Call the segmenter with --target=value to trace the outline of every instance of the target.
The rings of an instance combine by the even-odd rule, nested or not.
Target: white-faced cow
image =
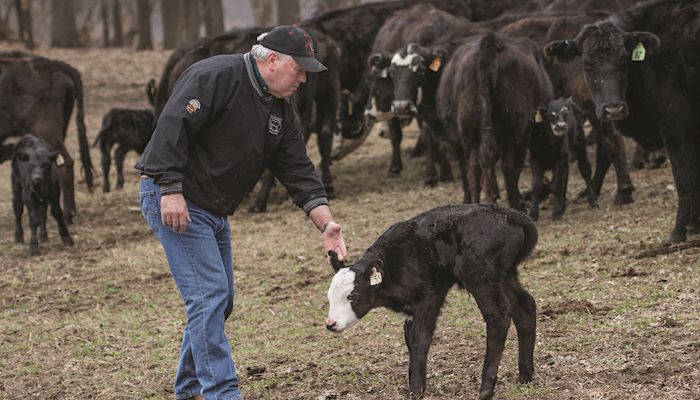
[[[31,134],[27,134],[16,144],[12,160],[11,176],[13,199],[13,208],[15,219],[15,242],[24,244],[24,237],[22,225],[22,218],[24,207],[28,210],[31,235],[29,246],[29,255],[36,255],[39,251],[39,238],[43,242],[48,241],[46,226],[47,207],[51,205],[51,213],[58,225],[59,233],[64,244],[73,246],[73,241],[67,229],[59,200],[60,194],[59,174],[56,162],[59,153],[51,152],[43,140]]]
[[[495,185],[493,181],[494,175],[490,173],[499,157],[500,159],[510,208],[522,209],[521,196],[517,186],[532,128],[537,107],[548,102],[552,97],[552,86],[543,65],[539,47],[527,38],[510,38],[493,32],[469,38],[455,51],[440,78],[437,95],[437,111],[448,135],[448,141],[456,151],[462,178],[465,203],[480,203],[482,177],[487,202],[494,202],[497,194],[492,192]],[[466,167],[467,159],[469,166],[468,179]]]
[[[114,161],[117,174],[116,189],[122,189],[124,184],[123,165],[126,154],[131,150],[142,153],[151,137],[155,126],[155,117],[152,109],[136,110],[114,108],[103,116],[101,129],[94,141],[93,147],[99,145],[101,152],[101,161],[103,176],[103,192],[110,192],[109,174],[111,162],[111,149],[116,143],[117,145],[114,155]]]
[[[597,117],[603,121],[613,121],[621,133],[634,139],[649,150],[665,147],[670,160],[678,195],[678,206],[674,228],[664,242],[671,243],[684,241],[688,232],[700,232],[700,115],[697,111],[699,107],[700,79],[696,69],[700,62],[700,0],[654,0],[642,3],[626,12],[614,16],[607,20],[584,26],[574,39],[555,41],[547,45],[545,51],[551,56],[566,61],[580,57],[583,62],[585,77],[595,103]]]
[[[7,137],[24,135],[28,131],[43,139],[51,152],[58,153],[57,158],[63,195],[65,221],[70,224],[76,212],[74,190],[73,160],[64,145],[66,134],[74,103],[77,109],[76,120],[82,170],[88,189],[91,190],[93,185],[93,172],[84,120],[83,97],[83,88],[80,74],[76,69],[65,63],[36,56],[14,53],[9,56],[0,53],[0,93],[3,93],[2,106],[0,106],[0,145]],[[0,153],[0,159],[5,158]]]
[[[536,115],[535,126],[529,145],[532,177],[532,194],[530,216],[536,221],[539,217],[539,200],[544,197],[544,172],[552,170],[552,191],[554,195],[554,206],[552,210],[552,219],[561,219],[566,207],[566,195],[568,183],[569,167],[569,161],[572,155],[576,158],[579,171],[585,182],[588,204],[593,208],[597,208],[597,197],[591,185],[591,167],[587,157],[584,130],[583,132],[584,115],[575,102],[570,98],[558,98],[551,101],[545,106],[539,108]]]
[[[419,396],[425,391],[427,356],[440,310],[450,288],[456,284],[474,297],[486,323],[486,354],[482,372],[480,399],[490,399],[494,393],[498,369],[511,319],[515,324],[518,336],[520,382],[531,382],[534,369],[533,356],[536,333],[536,307],[534,299],[518,282],[517,266],[534,250],[538,236],[534,222],[522,212],[485,205],[443,206],[420,214],[406,221],[395,224],[380,236],[353,265],[345,266],[331,253],[332,262],[336,273],[328,290],[329,312],[325,327],[334,332],[343,332],[375,307],[384,307],[407,315],[404,325],[404,336],[409,352],[409,392]]]

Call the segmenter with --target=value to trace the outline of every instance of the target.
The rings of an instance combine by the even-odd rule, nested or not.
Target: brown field
[[[700,399],[700,249],[694,248],[654,257],[634,258],[641,252],[657,246],[672,228],[677,200],[669,165],[660,170],[633,171],[635,204],[613,206],[614,175],[610,172],[597,210],[591,210],[584,202],[570,202],[564,221],[552,222],[549,210],[544,210],[539,224],[540,241],[534,255],[521,266],[521,280],[536,299],[539,313],[535,379],[532,385],[517,385],[517,350],[514,328],[509,334],[495,397],[502,399]],[[78,215],[70,229],[76,243],[69,249],[60,243],[54,221],[49,220],[49,243],[41,246],[41,256],[29,258],[27,246],[14,244],[9,162],[0,166],[0,399],[172,399],[172,382],[185,314],[158,243],[138,212],[138,174],[130,168],[136,156],[127,158],[126,188],[121,191],[88,193],[82,180],[76,184]],[[267,214],[256,215],[245,212],[247,202],[231,220],[235,261],[236,308],[226,327],[246,399],[405,399],[408,353],[403,342],[402,318],[385,310],[375,310],[351,330],[337,336],[325,331],[326,291],[333,273],[323,258],[319,233],[277,186]],[[441,204],[460,202],[461,191],[457,182],[430,189],[422,186],[423,160],[406,157],[416,138],[415,130],[407,131],[405,143],[405,171],[400,178],[387,177],[390,143],[373,134],[361,148],[333,166],[339,198],[331,206],[343,227],[352,261],[390,224]],[[485,345],[485,325],[470,295],[453,290],[441,316],[429,357],[427,399],[476,399]],[[91,141],[98,130],[102,115],[113,107],[147,108],[143,88],[148,78],[158,76],[169,53],[120,50],[41,51],[42,55],[66,61],[81,70],[85,87],[88,134]],[[583,186],[578,174],[571,174],[569,199]],[[77,159],[76,130],[71,122],[67,141]],[[521,190],[527,189],[530,179],[529,170],[522,172]],[[93,165],[99,170],[99,152],[92,148]],[[316,144],[310,144],[310,153],[317,160]]]

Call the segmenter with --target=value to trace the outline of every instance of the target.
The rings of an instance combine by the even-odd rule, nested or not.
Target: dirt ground
[[[613,206],[614,175],[610,172],[597,210],[572,200],[583,184],[575,172],[570,179],[569,206],[562,221],[551,221],[550,208],[543,211],[538,225],[541,239],[532,257],[519,267],[521,280],[535,298],[539,310],[534,381],[531,385],[517,385],[517,339],[512,328],[498,375],[497,399],[700,399],[700,249],[692,248],[653,257],[635,258],[642,252],[658,246],[672,228],[677,199],[668,163],[660,169],[633,171],[635,204]],[[27,245],[14,244],[9,162],[0,166],[0,399],[167,399],[173,397],[172,382],[185,314],[159,244],[147,228],[138,209],[138,174],[130,168],[136,158],[132,153],[127,160],[126,186],[122,191],[88,193],[82,180],[76,184],[78,215],[70,229],[76,245],[67,248],[59,242],[55,222],[49,221],[49,244],[41,244],[41,255],[29,258]],[[246,399],[401,399],[406,397],[408,355],[403,341],[402,318],[384,309],[373,311],[350,331],[334,336],[322,325],[327,312],[326,292],[333,270],[324,261],[319,234],[277,186],[267,214],[245,213],[250,200],[231,218],[235,264],[236,308],[226,327]],[[400,178],[388,177],[390,143],[374,134],[354,153],[333,165],[337,194],[331,206],[346,235],[351,262],[390,225],[434,206],[461,201],[461,189],[455,182],[428,189],[422,185],[423,159],[407,158],[418,133],[408,130],[404,146],[405,171]],[[427,399],[476,399],[485,345],[485,325],[470,295],[453,289],[441,316],[429,357]],[[169,53],[120,50],[40,51],[40,54],[66,61],[81,70],[85,88],[88,135],[92,141],[104,114],[112,107],[146,108],[145,82],[159,75]],[[77,159],[76,130],[71,122],[67,142]],[[521,190],[527,190],[531,175],[526,168],[521,178]],[[92,148],[92,163],[99,169],[99,152]],[[315,143],[310,143],[310,155],[318,161]]]

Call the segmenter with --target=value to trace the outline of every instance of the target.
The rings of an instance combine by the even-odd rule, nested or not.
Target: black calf
[[[13,208],[16,222],[15,239],[16,243],[24,243],[23,231],[21,219],[25,205],[29,212],[29,221],[31,232],[29,248],[30,255],[38,255],[37,227],[39,231],[39,237],[42,242],[47,242],[46,217],[47,206],[51,204],[51,213],[57,222],[60,235],[64,244],[73,246],[73,241],[67,229],[59,201],[60,194],[59,175],[58,167],[56,161],[59,153],[50,153],[46,144],[43,140],[31,134],[27,134],[17,143],[12,159],[11,177],[13,194]]]
[[[566,207],[566,196],[569,172],[569,160],[572,153],[575,155],[580,173],[586,185],[585,191],[589,205],[593,208],[597,207],[597,197],[591,183],[591,166],[587,158],[583,128],[584,116],[581,110],[571,98],[558,98],[549,102],[546,107],[539,108],[535,117],[536,125],[529,145],[532,176],[532,194],[530,216],[536,221],[539,216],[539,200],[545,197],[544,172],[548,170],[552,170],[552,189],[555,199],[552,215],[552,219],[561,219]]]
[[[149,109],[142,110],[116,109],[111,109],[103,118],[101,129],[93,143],[93,147],[99,144],[102,157],[103,183],[103,192],[110,192],[109,174],[111,159],[110,153],[113,145],[118,145],[114,153],[115,165],[117,172],[117,181],[116,188],[120,189],[124,186],[123,166],[125,155],[131,150],[142,153],[152,134],[155,127],[155,117],[153,111]]]
[[[352,325],[374,308],[385,307],[408,315],[404,325],[404,333],[410,356],[409,373],[409,389],[412,394],[420,395],[425,391],[427,355],[439,313],[448,291],[455,284],[469,291],[476,300],[487,326],[487,345],[480,392],[480,399],[489,399],[493,396],[497,373],[511,319],[515,324],[518,333],[520,382],[531,382],[534,369],[533,359],[536,331],[536,307],[534,299],[518,282],[517,266],[535,247],[538,235],[534,222],[521,212],[484,204],[441,206],[423,213],[409,220],[395,224],[376,240],[355,264],[346,266],[339,262],[334,253],[330,254],[336,273],[328,292],[330,307],[326,326],[331,331],[340,332]]]

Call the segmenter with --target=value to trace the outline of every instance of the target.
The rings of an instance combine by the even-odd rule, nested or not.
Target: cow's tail
[[[78,130],[78,138],[80,155],[82,166],[82,171],[85,178],[88,190],[92,191],[93,185],[93,168],[90,156],[89,147],[89,143],[87,138],[85,120],[83,96],[83,86],[80,74],[76,69],[70,66],[67,66],[67,70],[71,77],[76,87],[76,102],[77,108],[76,119],[76,123]]]
[[[492,104],[493,101],[492,90],[496,81],[496,56],[503,48],[503,44],[494,33],[487,33],[483,37],[480,43],[477,59],[477,71],[478,97],[480,114],[479,155],[479,162],[483,170],[486,170],[492,166],[496,159],[498,152],[498,148],[495,137]]]
[[[519,264],[532,253],[538,241],[538,231],[535,223],[526,213],[510,208],[504,208],[500,210],[505,214],[507,221],[511,224],[519,226],[523,229],[525,236],[523,245],[517,256],[515,264],[516,266]]]
[[[145,91],[150,105],[154,107],[156,102],[157,87],[156,80],[152,78],[151,77],[147,83]]]

